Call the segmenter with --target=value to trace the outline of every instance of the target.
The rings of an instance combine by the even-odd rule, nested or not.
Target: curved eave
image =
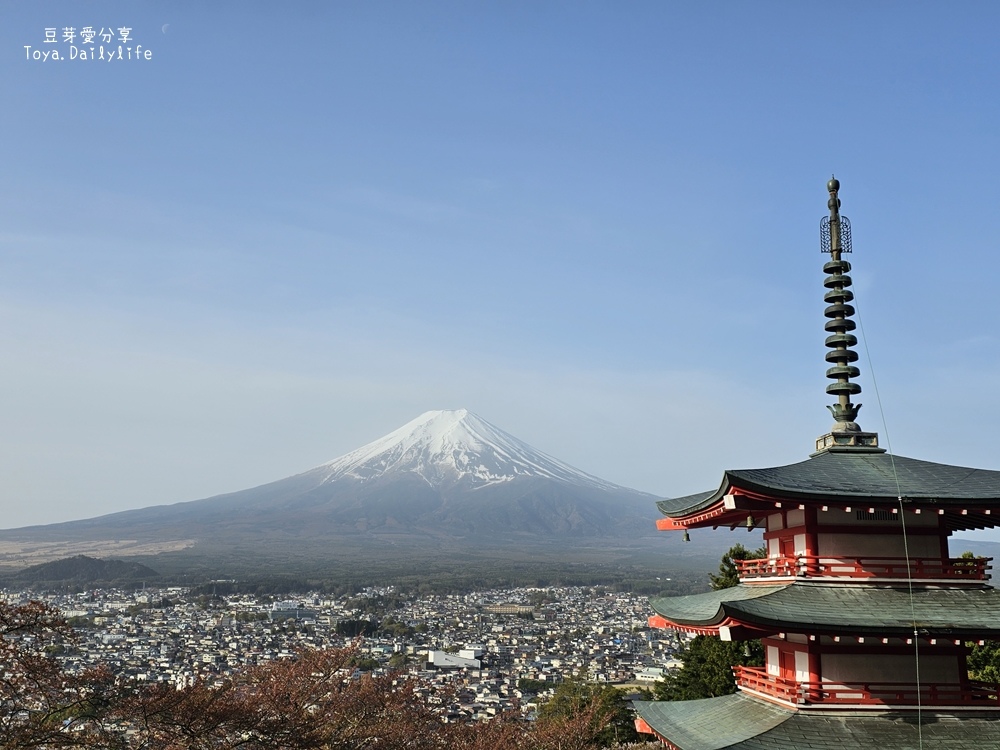
[[[721,637],[724,641],[742,641],[760,638],[780,632],[779,628],[759,628],[728,618],[723,620],[714,626],[702,626],[687,625],[671,621],[660,615],[649,617],[647,623],[650,628],[676,630],[694,635],[713,636]]]
[[[770,468],[726,471],[719,487],[715,490],[657,502],[658,509],[666,517],[657,522],[658,528],[665,530],[710,526],[735,525],[746,519],[746,511],[790,501],[816,505],[851,505],[898,508],[901,497],[905,510],[937,513],[942,516],[944,527],[953,531],[995,527],[1000,519],[1000,472],[939,464],[888,454],[823,453],[799,463]],[[744,496],[742,504],[735,508],[726,506],[726,498],[735,494]]]
[[[739,620],[738,614],[728,606],[735,602],[768,596],[792,585],[791,583],[777,586],[758,585],[752,586],[743,585],[692,595],[651,599],[650,604],[653,610],[670,625],[694,632],[701,630],[718,631],[719,627],[734,624]]]
[[[1000,471],[987,470],[941,464],[887,454],[824,453],[799,463],[767,469],[734,470],[726,472],[726,481],[738,486],[761,492],[805,499],[823,496],[859,501],[869,500],[894,502],[901,496],[912,503],[943,504],[951,506],[971,505],[1000,508]]]
[[[967,639],[1000,637],[1000,591],[986,586],[975,588],[916,588],[911,599],[908,587],[857,586],[837,584],[792,583],[779,586],[743,585],[697,595],[652,599],[651,607],[668,625],[693,632],[716,631],[723,627],[740,632],[793,632],[807,634],[837,634],[888,637],[909,637],[917,630],[918,635]]]
[[[689,516],[712,507],[717,504],[725,493],[721,490],[703,492],[677,498],[660,500],[656,504],[659,511],[668,518],[674,519]]]
[[[700,493],[673,500],[665,500],[657,502],[657,506],[664,517],[656,521],[657,528],[662,531],[677,530],[702,527],[736,526],[745,524],[749,510],[773,507],[774,500],[769,497],[751,497],[743,495],[737,501],[732,493],[741,491],[732,486],[728,481],[724,481],[721,487],[716,491]]]

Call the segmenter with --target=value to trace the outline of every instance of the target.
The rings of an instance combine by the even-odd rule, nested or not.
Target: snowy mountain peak
[[[537,450],[465,409],[426,412],[388,435],[328,463],[317,470],[325,473],[325,482],[346,478],[367,482],[388,474],[413,473],[434,485],[464,481],[474,486],[484,486],[521,478],[539,477],[613,490],[622,489],[615,485],[580,471]]]

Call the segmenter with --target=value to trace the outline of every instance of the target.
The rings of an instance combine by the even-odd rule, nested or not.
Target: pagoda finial
[[[826,376],[834,381],[826,387],[826,392],[837,397],[837,403],[828,406],[835,420],[830,433],[817,440],[817,452],[828,449],[878,451],[877,434],[863,432],[855,420],[862,404],[851,403],[851,396],[861,393],[861,386],[850,379],[859,377],[861,371],[851,363],[858,361],[858,353],[852,349],[859,341],[851,332],[857,327],[852,318],[856,310],[849,303],[855,298],[850,288],[852,281],[848,273],[851,269],[850,263],[842,258],[842,254],[852,252],[850,223],[846,216],[840,216],[839,182],[833,175],[827,184],[829,216],[821,219],[821,251],[830,254],[830,260],[822,266],[826,275],[824,285],[828,290],[824,296],[827,306],[823,314],[829,319],[825,325],[828,335],[824,344],[830,349],[824,359],[833,366],[827,369]]]

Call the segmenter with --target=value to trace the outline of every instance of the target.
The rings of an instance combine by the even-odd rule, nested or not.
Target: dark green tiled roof
[[[660,500],[656,503],[658,508],[665,516],[677,516],[700,510],[713,504],[721,495],[715,491],[707,491],[677,498]]]
[[[793,584],[784,584],[779,586],[757,585],[751,586],[743,585],[692,595],[659,598],[650,600],[650,604],[655,611],[674,622],[689,625],[713,625],[725,619],[726,613],[736,606],[737,602],[771,595],[784,589]]]
[[[733,695],[703,700],[668,702],[635,702],[636,711],[652,728],[682,750],[872,750],[918,750],[917,712],[813,712],[788,710],[738,693]],[[978,750],[1000,747],[1000,712],[954,713],[922,711],[920,729],[924,747],[936,750]]]
[[[709,506],[715,503],[717,492],[713,491],[708,491],[680,497],[660,500],[656,504],[660,512],[666,517],[677,517],[690,514]]]
[[[1000,509],[1000,472],[934,463],[887,454],[823,453],[805,461],[781,467],[726,471],[719,490],[659,501],[657,506],[665,515],[673,517],[686,515],[710,506],[734,487],[797,499],[837,499],[861,501],[895,501],[898,496],[911,500],[935,501],[945,506],[972,502],[979,506],[995,505]]]
[[[722,748],[737,747],[741,743],[770,731],[788,720],[795,712],[761,701],[749,699],[739,693],[718,698],[684,701],[635,701],[633,704],[637,712],[653,729],[683,750],[718,750]]]
[[[654,599],[650,604],[656,612],[672,622],[697,627],[715,626],[728,617],[776,631],[803,632],[831,632],[860,635],[903,636],[913,634],[910,593],[906,587],[885,587],[868,585],[792,583],[781,586],[740,586],[695,595]],[[922,634],[961,638],[983,637],[1000,634],[1000,591],[989,587],[949,588],[915,588],[912,605],[918,631]]]

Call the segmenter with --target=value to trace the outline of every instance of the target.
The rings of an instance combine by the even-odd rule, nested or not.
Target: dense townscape
[[[529,714],[564,680],[573,677],[600,683],[650,687],[671,663],[679,644],[673,632],[647,628],[649,605],[645,597],[591,587],[494,590],[461,595],[402,596],[390,586],[332,598],[314,593],[295,598],[195,595],[182,588],[133,591],[99,590],[76,594],[45,595],[5,592],[10,604],[37,598],[58,609],[74,627],[79,639],[53,653],[70,673],[106,664],[118,677],[141,683],[165,683],[181,688],[200,682],[219,682],[244,669],[293,656],[298,650],[357,647],[356,669],[360,672],[406,671],[418,675],[427,691],[449,685],[458,699],[448,710],[448,718],[457,721],[484,719],[515,708]]]

